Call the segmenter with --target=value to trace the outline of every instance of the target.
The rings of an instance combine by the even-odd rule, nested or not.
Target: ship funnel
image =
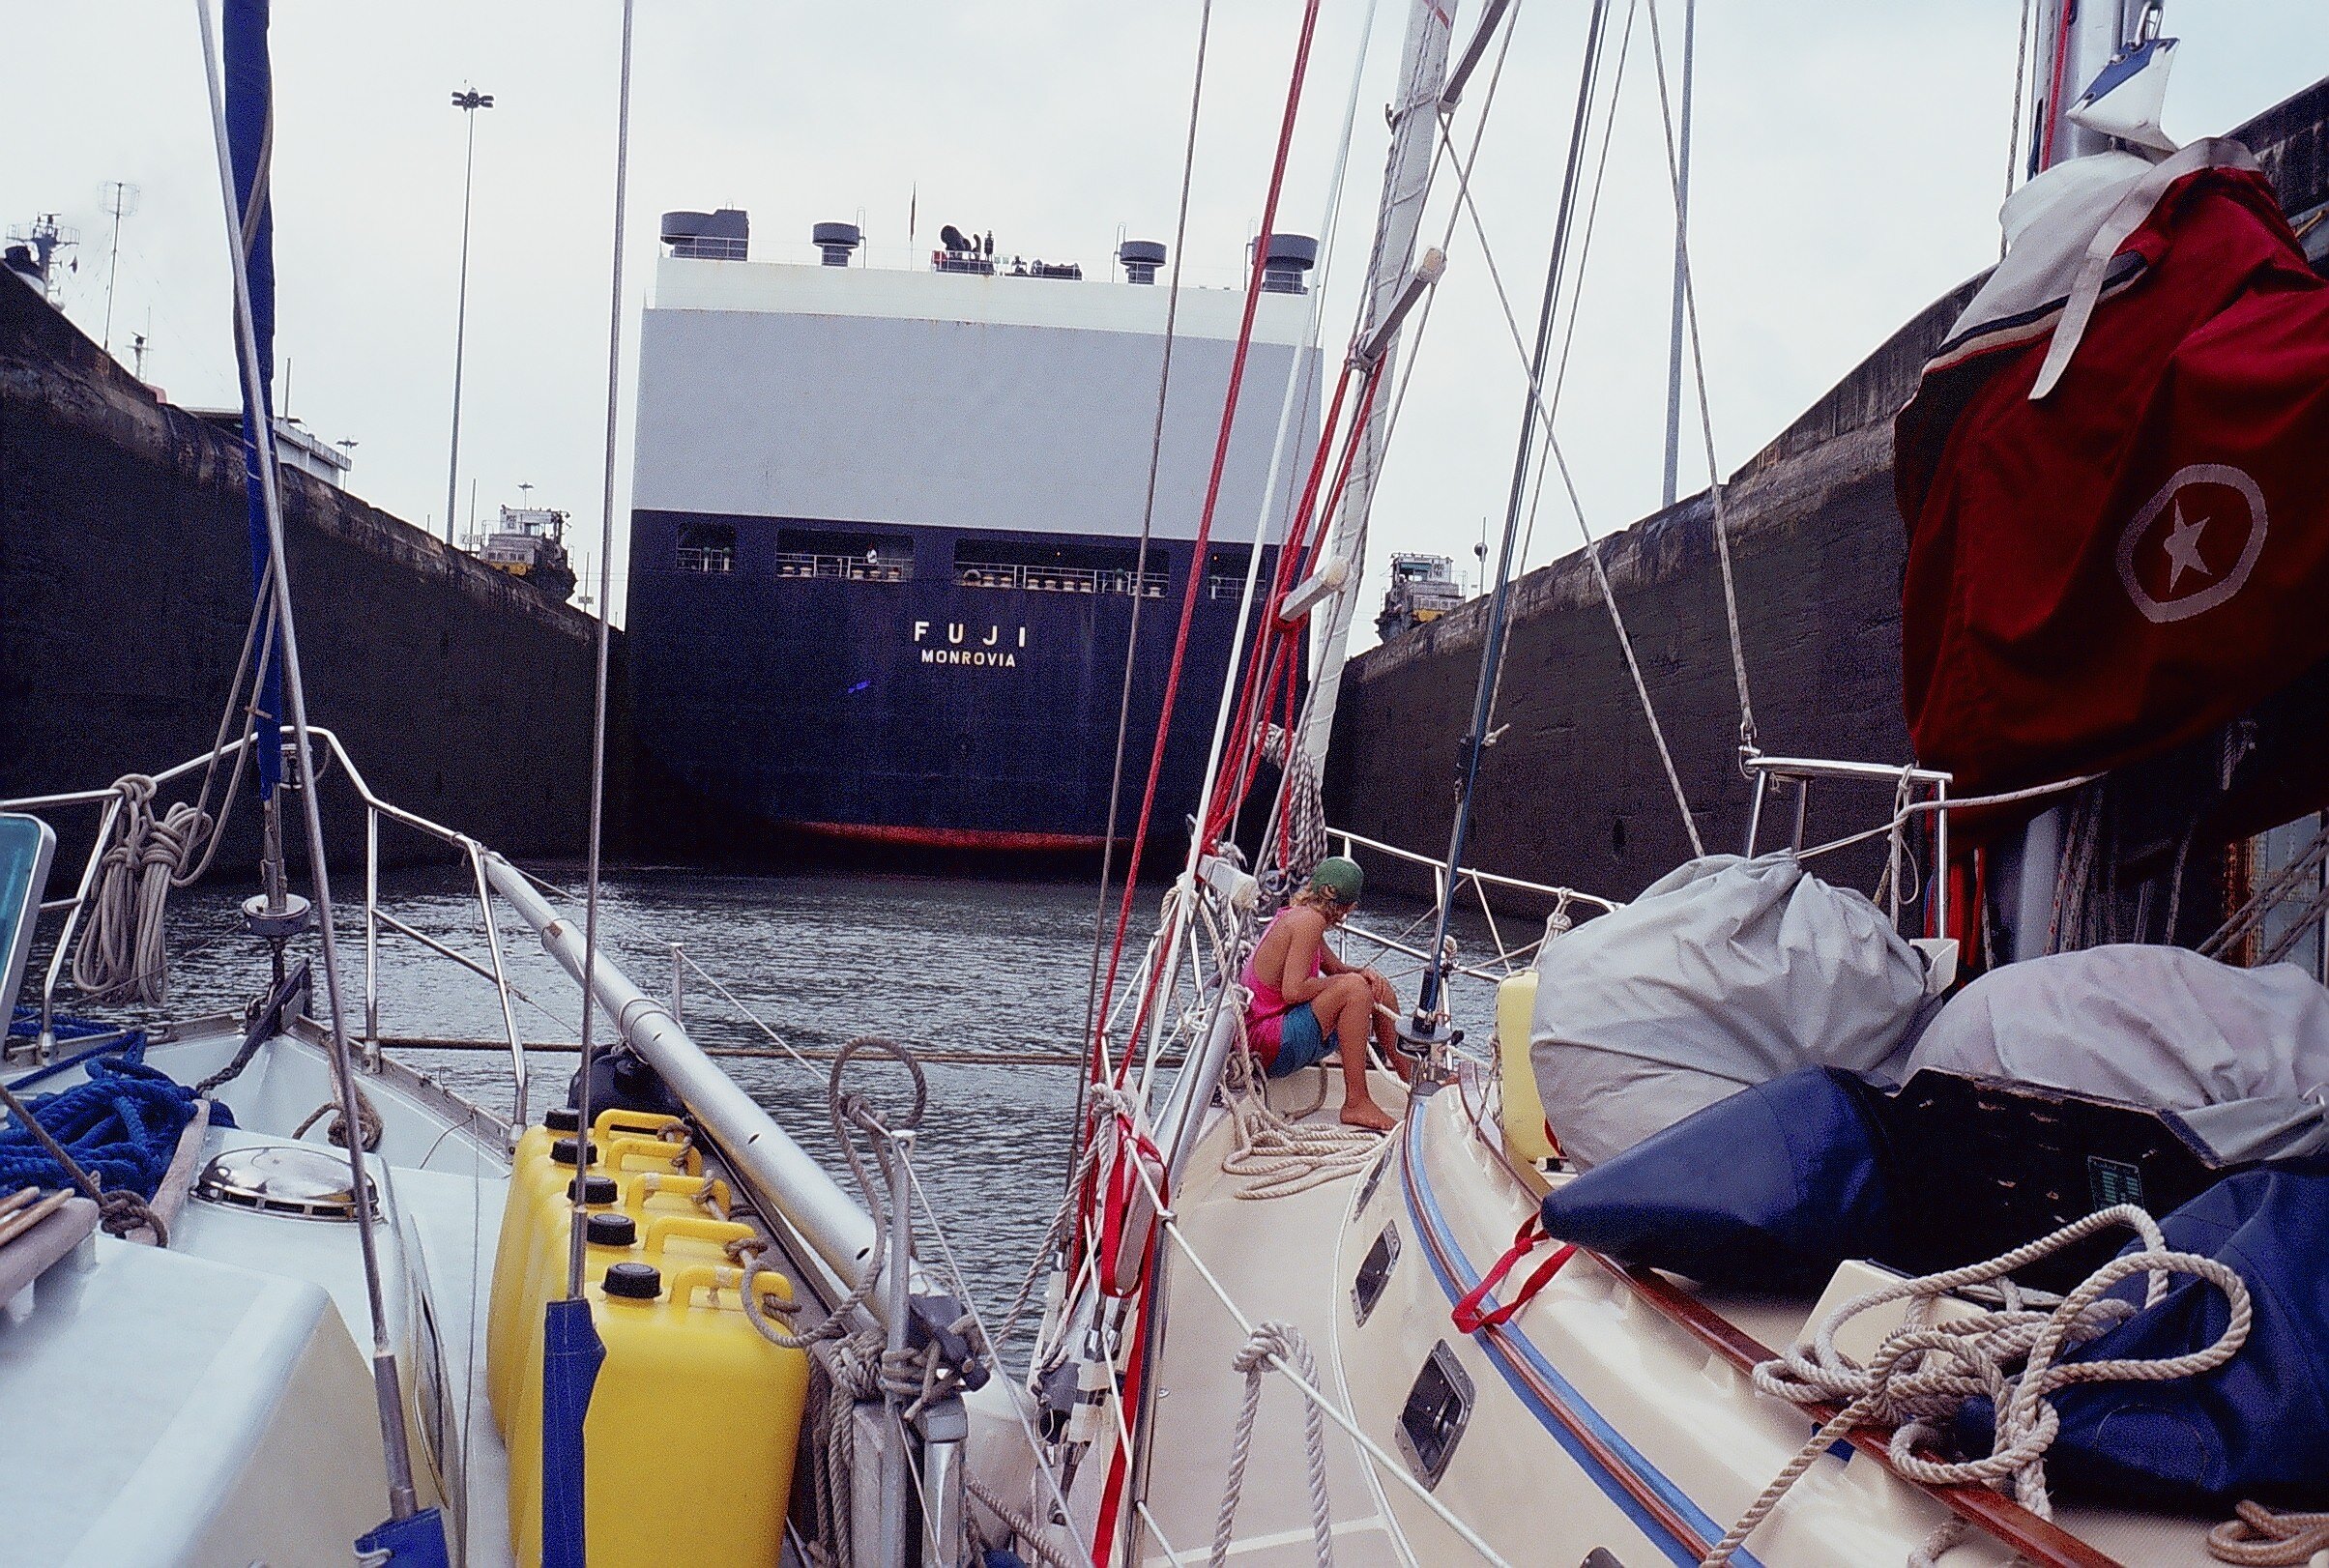
[[[1119,247],[1118,258],[1124,270],[1126,281],[1133,284],[1153,285],[1157,271],[1167,259],[1167,247],[1161,243],[1140,240],[1127,240]]]
[[[812,227],[812,241],[820,248],[823,266],[847,267],[855,250],[861,243],[861,231],[857,224],[845,222],[820,222]]]
[[[748,250],[748,215],[741,209],[721,209],[712,213],[682,210],[662,214],[660,235],[662,242],[672,247],[673,256],[701,259],[744,260]]]
[[[1319,244],[1311,237],[1290,234],[1271,235],[1264,257],[1263,292],[1298,295],[1306,292],[1304,275],[1315,265]]]

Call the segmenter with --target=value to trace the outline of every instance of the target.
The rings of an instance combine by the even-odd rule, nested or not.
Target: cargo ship
[[[1166,286],[1163,245],[1124,242],[1107,278],[1084,278],[1080,266],[996,256],[992,240],[942,229],[943,244],[910,268],[867,266],[856,224],[816,224],[813,256],[799,263],[751,260],[744,212],[665,214],[664,247],[641,333],[627,603],[631,687],[646,769],[685,801],[674,818],[709,807],[746,835],[1021,855],[1095,850],[1108,836],[1120,703],[1137,609],[1121,822],[1136,808],[1190,573],[1200,576],[1178,712],[1209,715],[1217,703],[1253,549],[1280,537],[1317,430],[1318,369],[1308,288],[1316,243],[1295,235],[1272,238],[1210,537],[1200,560],[1196,544],[1245,290]],[[1185,718],[1169,739],[1160,798],[1194,797],[1210,727]]]

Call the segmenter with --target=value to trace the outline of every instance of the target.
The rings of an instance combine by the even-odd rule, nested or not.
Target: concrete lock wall
[[[123,772],[159,770],[211,745],[247,628],[252,587],[239,439],[160,400],[15,277],[0,277],[0,796],[104,786]],[[289,562],[311,722],[335,729],[379,795],[517,856],[579,855],[586,833],[596,623],[348,494],[287,468],[282,473]],[[344,876],[361,864],[364,828],[347,790],[325,781],[329,848]],[[222,876],[251,875],[259,842],[247,780],[216,867]],[[434,852],[393,828],[383,832],[384,856],[409,860]],[[60,873],[83,822],[62,816]]]
[[[1981,280],[1974,278],[1919,313],[1735,475],[1725,492],[1745,652],[1762,750],[1770,754],[1839,758],[1898,766],[1911,760],[1900,692],[1900,586],[1907,541],[1892,491],[1892,417],[1913,391],[1920,368]],[[1483,760],[1468,862],[1502,873],[1626,898],[1690,856],[1690,846],[1587,558],[1582,551],[1524,576],[1513,587],[1509,647],[1494,723],[1509,726]],[[1738,722],[1710,507],[1703,493],[1597,542],[1701,834],[1709,853],[1741,849],[1751,798],[1736,752]],[[1334,825],[1429,854],[1447,842],[1458,747],[1471,711],[1487,607],[1481,599],[1356,658],[1346,678],[1326,780],[1326,808]],[[2329,202],[2329,81],[2320,82],[2238,129],[2299,225]],[[1813,797],[1808,844],[1883,821],[1890,788],[1825,786]],[[1880,868],[1873,844],[1828,862],[1832,875],[1866,888]],[[2316,268],[2329,256],[2329,222],[2307,238]],[[1792,803],[1779,803],[1777,830],[1791,828]]]

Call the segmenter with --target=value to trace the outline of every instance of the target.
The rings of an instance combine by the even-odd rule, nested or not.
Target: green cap
[[[1319,862],[1308,881],[1312,889],[1326,895],[1339,905],[1354,905],[1363,893],[1364,872],[1354,860],[1341,857],[1330,857]]]

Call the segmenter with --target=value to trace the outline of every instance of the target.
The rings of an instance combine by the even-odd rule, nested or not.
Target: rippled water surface
[[[859,1033],[884,1034],[945,1059],[927,1066],[930,1096],[916,1165],[972,1289],[985,1305],[1008,1297],[1050,1218],[1064,1172],[1077,1072],[1069,1064],[1085,1025],[1095,899],[1092,886],[855,875],[740,876],[626,868],[603,883],[600,943],[638,985],[660,998],[670,990],[674,943],[782,1038],[807,1051],[829,1051]],[[379,1031],[398,1057],[505,1115],[511,1108],[511,1068],[493,987],[406,937],[383,930],[378,948]],[[173,895],[171,1013],[239,1008],[264,984],[264,957],[241,931],[238,892],[204,886]],[[536,1049],[528,1052],[533,1110],[564,1100],[579,1028],[578,992],[514,914],[501,910],[499,933],[508,973],[528,1000],[516,1003],[519,1031]],[[486,934],[467,874],[448,868],[385,875],[381,907],[401,921],[480,963],[488,957]],[[723,1058],[721,1064],[821,1159],[835,1156],[826,1111],[825,1065],[775,1057]],[[684,976],[684,1020],[704,1047],[774,1050],[761,1030],[692,972]],[[337,923],[351,1028],[361,1028],[364,966],[361,879],[347,878]],[[1455,989],[1457,1017],[1484,1046],[1492,999],[1486,986],[1466,980]],[[892,1066],[854,1067],[876,1096],[904,1092],[904,1075]],[[1423,912],[1370,902],[1365,919],[1395,931]],[[1382,966],[1412,999],[1412,963],[1394,953]],[[398,1039],[497,1042],[490,1050],[435,1049]],[[579,867],[534,867],[553,882],[579,887]],[[1144,888],[1135,924],[1154,920],[1156,892]],[[1467,953],[1484,947],[1484,933],[1467,933]]]

